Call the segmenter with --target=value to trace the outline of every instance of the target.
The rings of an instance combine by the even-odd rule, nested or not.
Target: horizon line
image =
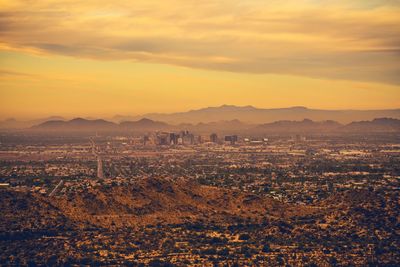
[[[13,120],[18,122],[22,122],[55,118],[66,120],[81,118],[89,120],[102,119],[106,120],[109,119],[113,120],[117,117],[136,117],[138,120],[142,118],[147,118],[144,116],[155,115],[169,115],[193,112],[209,109],[228,108],[252,108],[258,110],[274,110],[295,109],[299,109],[317,111],[362,111],[372,111],[370,112],[379,111],[393,111],[400,110],[400,107],[396,108],[365,109],[356,109],[352,108],[340,109],[329,109],[315,108],[299,105],[295,106],[281,107],[275,108],[261,107],[257,107],[253,105],[243,105],[223,104],[216,106],[209,106],[201,108],[193,109],[188,109],[184,111],[168,112],[150,112],[138,114],[128,114],[118,113],[107,115],[46,115],[35,117],[26,117],[24,118],[15,116],[11,117],[0,117],[0,121],[4,122]]]

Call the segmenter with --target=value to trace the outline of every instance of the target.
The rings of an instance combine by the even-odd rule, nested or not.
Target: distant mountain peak
[[[148,123],[146,122],[150,123],[155,121],[147,118],[143,118],[139,120],[137,121],[139,122],[143,122],[143,123],[145,122]]]
[[[310,110],[306,107],[302,106],[294,106],[289,109],[298,110]]]
[[[253,106],[249,105],[245,106],[241,106],[233,105],[223,104],[225,105],[220,105],[222,106],[216,108],[220,108],[233,109],[257,109]]]
[[[78,118],[74,118],[69,121],[71,122],[83,122],[87,121],[87,120],[83,118],[77,117]]]
[[[256,110],[258,109],[253,106],[249,105],[245,106],[240,106],[234,105],[224,104],[220,106],[209,107],[196,110],[191,110],[190,112],[209,111],[219,110],[234,111],[252,110]]]
[[[146,117],[156,121],[163,121],[173,124],[188,123],[197,124],[201,122],[206,123],[222,121],[227,121],[237,119],[243,122],[255,124],[259,124],[283,120],[300,121],[307,119],[320,122],[329,120],[343,123],[349,123],[353,121],[368,120],[385,117],[400,118],[400,109],[384,110],[333,110],[313,109],[303,106],[296,106],[284,108],[258,108],[250,105],[244,106],[240,106],[225,104],[224,105],[202,108],[185,112],[181,112],[165,114],[159,113],[146,114],[136,118],[141,118]]]
[[[78,117],[68,121],[58,120],[50,120],[37,125],[32,127],[38,130],[42,129],[51,130],[64,130],[62,131],[69,130],[77,131],[86,130],[111,130],[117,125],[113,123],[102,119],[90,120]]]
[[[155,121],[147,118],[142,118],[142,119],[135,121],[124,121],[120,123],[120,127],[121,126],[126,129],[143,130],[156,130],[165,129],[171,127],[167,123],[159,121]]]

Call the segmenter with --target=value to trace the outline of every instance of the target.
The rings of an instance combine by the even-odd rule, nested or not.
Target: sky
[[[400,108],[400,1],[345,0],[228,0],[167,0],[129,0],[0,0],[0,118],[35,118],[54,115],[69,117],[79,116],[108,117],[118,114],[135,115],[153,112],[174,112],[226,104],[267,108],[298,106],[326,109],[387,109]]]

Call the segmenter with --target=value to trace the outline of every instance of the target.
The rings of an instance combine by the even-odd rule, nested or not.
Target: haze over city
[[[140,267],[337,266],[400,266],[400,0],[394,0],[172,0],[168,1],[154,0],[0,0],[0,266],[136,266]]]
[[[226,104],[243,106],[252,105],[261,108],[282,108],[296,106],[323,109],[391,109],[400,107],[400,78],[399,38],[400,34],[399,1],[297,1],[203,1],[137,1],[133,4],[129,1],[119,0],[111,2],[85,1],[44,1],[2,0],[0,4],[0,95],[0,118],[29,119],[55,115],[69,117],[109,117],[117,114],[136,115],[152,112],[178,112]]]

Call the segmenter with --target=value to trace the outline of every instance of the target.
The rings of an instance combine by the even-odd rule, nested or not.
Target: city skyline
[[[136,1],[134,5],[127,1],[120,0],[102,5],[97,1],[18,1],[2,0],[0,7],[1,16],[0,43],[0,118],[35,118],[56,115],[68,117],[108,117],[118,114],[138,115],[155,112],[170,113],[226,104],[242,106],[250,105],[262,108],[277,108],[299,106],[321,109],[394,109],[400,107],[400,81],[399,38],[400,34],[399,1],[288,1],[284,3],[273,1],[235,1],[201,2],[176,0],[172,3],[160,3],[156,1]]]
[[[0,0],[0,266],[194,266],[400,266],[400,189],[400,0],[172,0],[168,1],[152,0]]]

